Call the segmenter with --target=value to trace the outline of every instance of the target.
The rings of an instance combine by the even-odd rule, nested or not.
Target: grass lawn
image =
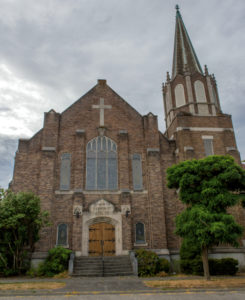
[[[0,291],[7,290],[21,290],[40,289],[57,289],[65,287],[66,284],[61,282],[32,282],[26,283],[22,282],[14,282],[12,283],[0,283]]]
[[[147,287],[158,288],[165,288],[163,289],[170,288],[170,289],[177,288],[183,289],[208,288],[245,288],[245,278],[238,277],[234,277],[218,278],[212,277],[210,281],[208,281],[204,279],[186,279],[156,280],[145,280],[144,283]]]

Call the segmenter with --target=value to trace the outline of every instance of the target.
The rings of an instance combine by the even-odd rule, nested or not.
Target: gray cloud
[[[175,0],[164,1],[160,0],[125,0],[121,1],[109,0],[44,0],[40,1],[24,0],[1,0],[0,29],[0,133],[6,137],[1,144],[8,140],[31,136],[42,127],[43,112],[52,108],[60,112],[89,90],[96,82],[98,78],[106,78],[109,85],[142,114],[146,114],[150,111],[158,115],[160,128],[163,132],[165,128],[161,89],[167,69],[171,71],[175,20]],[[245,142],[243,138],[245,123],[243,116],[244,108],[244,53],[245,37],[243,33],[245,4],[244,0],[208,0],[204,1],[188,0],[178,0],[182,15],[188,31],[201,64],[207,64],[211,73],[215,73],[217,79],[222,107],[224,112],[232,114],[239,148],[244,159],[245,156]],[[0,185],[6,185],[5,177],[11,178],[13,157],[16,149],[10,148],[9,164],[6,160],[1,161]]]

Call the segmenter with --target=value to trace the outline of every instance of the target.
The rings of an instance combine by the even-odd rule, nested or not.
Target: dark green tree
[[[31,192],[21,192],[16,194],[9,190],[5,191],[2,189],[0,192],[0,273],[7,275],[21,273],[25,267],[24,263],[27,257],[27,253],[33,252],[35,243],[39,240],[39,232],[42,226],[48,225],[48,212],[41,212],[40,203],[40,199]]]
[[[224,243],[230,244],[234,246],[238,246],[238,239],[242,234],[243,228],[235,222],[234,217],[227,213],[227,208],[236,205],[241,197],[240,191],[244,190],[245,182],[245,172],[241,167],[236,164],[231,156],[210,156],[199,160],[184,161],[167,169],[168,188],[173,188],[178,190],[180,199],[187,206],[185,210],[176,217],[176,233],[180,236],[187,239],[200,246],[205,279],[210,279],[208,260],[208,250],[210,247]]]

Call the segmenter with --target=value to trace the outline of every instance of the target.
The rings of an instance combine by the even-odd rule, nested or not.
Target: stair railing
[[[68,268],[68,274],[71,275],[73,274],[74,266],[75,253],[73,252],[69,254],[71,255],[70,256]]]

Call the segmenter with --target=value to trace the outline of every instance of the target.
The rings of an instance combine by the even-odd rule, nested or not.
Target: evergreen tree
[[[203,159],[180,162],[178,165],[174,165],[167,170],[168,187],[178,189],[180,200],[187,205],[185,210],[176,217],[176,233],[180,236],[192,241],[200,246],[205,279],[210,279],[208,260],[208,249],[213,246],[225,243],[231,244],[233,246],[238,246],[238,239],[242,234],[243,228],[235,222],[234,217],[227,213],[227,208],[236,205],[241,197],[245,197],[239,193],[245,188],[245,171],[235,163],[233,158],[229,156],[209,156]]]

